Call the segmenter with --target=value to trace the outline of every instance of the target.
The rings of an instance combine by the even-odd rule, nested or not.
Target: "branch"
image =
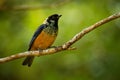
[[[46,5],[24,5],[16,6],[12,6],[12,7],[4,5],[5,6],[0,7],[0,11],[7,10],[12,10],[14,11],[23,10],[21,11],[26,10],[37,10],[45,8],[49,9],[47,8],[52,8],[56,7],[61,6],[71,1],[72,0],[65,0],[63,1],[57,1],[53,3]]]
[[[73,37],[73,38],[65,43],[61,46],[56,47],[54,48],[50,48],[45,50],[39,51],[28,51],[20,53],[6,57],[2,58],[0,58],[0,63],[2,63],[10,61],[21,58],[29,56],[41,56],[45,55],[54,54],[58,52],[66,50],[71,50],[75,48],[70,48],[70,46],[79,40],[85,35],[91,31],[97,28],[98,27],[99,27],[104,24],[111,21],[120,17],[120,12],[116,14],[114,14],[104,19],[99,21],[96,23],[92,25],[87,28],[84,29]]]

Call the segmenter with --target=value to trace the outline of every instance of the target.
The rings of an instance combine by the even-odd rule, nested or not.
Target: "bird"
[[[51,46],[55,40],[57,36],[58,32],[58,24],[59,18],[63,15],[57,14],[53,14],[51,15],[47,18],[45,20],[38,28],[35,32],[30,42],[29,46],[28,51],[41,50],[43,50],[51,47]],[[27,58],[23,61],[22,65],[25,65],[29,67],[32,65],[33,60],[35,56],[30,56],[26,57]]]

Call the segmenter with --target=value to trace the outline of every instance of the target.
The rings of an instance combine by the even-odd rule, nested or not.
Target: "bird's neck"
[[[48,24],[46,28],[43,30],[49,34],[55,36],[53,35],[57,35],[58,31],[58,24],[56,23],[52,23]]]

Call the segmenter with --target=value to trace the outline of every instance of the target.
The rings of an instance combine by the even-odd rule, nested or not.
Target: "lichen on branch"
[[[40,50],[36,51],[28,51],[16,54],[2,58],[0,58],[0,63],[3,63],[18,59],[29,56],[41,56],[45,55],[54,54],[61,51],[68,50],[72,50],[76,48],[71,48],[72,44],[73,44],[82,38],[83,36],[92,31],[98,27],[99,27],[104,24],[109,22],[115,19],[120,18],[120,12],[115,14],[114,14],[106,18],[101,20],[90,26],[84,29],[73,37],[73,38],[68,41],[62,45],[54,48],[50,48],[45,50],[39,51]]]

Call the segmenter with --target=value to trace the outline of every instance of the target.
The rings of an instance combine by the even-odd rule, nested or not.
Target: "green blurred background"
[[[5,63],[0,64],[0,80],[120,80],[120,19],[117,19],[102,26],[91,32],[85,36],[80,40],[73,45],[73,46],[77,48],[76,50],[59,52],[58,54],[48,55],[46,56],[36,57],[31,67],[22,66],[21,64],[24,58],[19,59]],[[116,13],[120,11],[120,0],[0,0],[0,54],[0,58],[14,54],[18,54],[17,53],[26,51],[28,48],[29,43],[34,32],[39,25],[43,22],[45,18],[52,14],[56,13],[64,15],[60,18],[59,23],[59,33],[57,38],[54,44],[52,45],[57,46],[61,45],[65,42],[72,38],[75,34],[79,32],[83,29],[108,16],[112,14]]]

